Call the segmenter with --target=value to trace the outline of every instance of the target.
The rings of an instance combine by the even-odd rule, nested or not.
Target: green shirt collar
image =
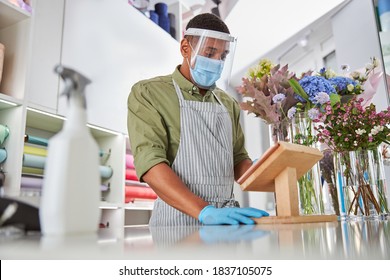
[[[178,85],[181,90],[186,92],[192,95],[196,94],[200,95],[198,87],[190,81],[185,78],[181,73],[179,70],[180,65],[178,65],[172,75],[172,77]],[[212,87],[206,92],[205,97],[209,96],[215,88],[215,85]]]

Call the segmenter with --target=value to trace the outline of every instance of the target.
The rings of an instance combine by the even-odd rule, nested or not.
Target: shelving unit
[[[66,98],[61,98],[62,85],[58,77],[53,71],[54,66],[59,63],[80,71],[93,80],[87,88],[88,119],[91,132],[103,153],[109,154],[101,164],[112,168],[113,173],[112,177],[101,182],[109,186],[109,190],[102,193],[100,208],[101,212],[101,225],[111,227],[130,226],[148,223],[154,201],[137,199],[131,202],[125,203],[125,177],[126,153],[130,152],[126,121],[127,113],[125,106],[131,85],[141,79],[173,71],[176,63],[181,63],[178,42],[124,0],[95,2],[96,1],[38,0],[32,1],[33,12],[31,14],[5,0],[0,0],[0,42],[5,45],[5,58],[2,79],[0,86],[0,123],[9,126],[10,134],[4,145],[9,158],[1,165],[6,175],[0,194],[17,198],[38,206],[40,198],[37,194],[29,196],[21,190],[23,170],[24,138],[26,134],[48,139],[61,130],[66,114]],[[169,1],[169,12],[174,13],[177,21],[176,30],[181,35],[181,22],[182,4],[178,1]],[[106,71],[107,63],[116,63],[117,70]],[[103,34],[101,14],[105,16],[110,15],[104,23],[107,32]],[[155,63],[145,62],[145,54],[153,61],[160,61],[157,68]],[[120,56],[116,55],[118,46],[125,51]],[[96,24],[83,20],[90,17],[96,19]],[[107,97],[107,92],[116,93],[115,98]],[[159,51],[155,52],[156,42],[166,41],[157,47]],[[132,184],[147,187],[145,183],[131,182]],[[102,59],[111,53],[109,61]],[[100,36],[89,38],[98,31]],[[131,50],[137,49],[136,54]],[[163,52],[164,58],[159,54]]]
[[[69,42],[75,39],[68,36],[62,41],[62,31],[73,33],[73,28],[79,29],[79,24],[73,25],[74,15],[66,16],[66,12],[74,13],[75,9],[70,9],[76,2],[63,0],[36,0],[32,2],[33,11],[31,15],[25,11],[5,0],[0,0],[0,42],[6,46],[2,80],[0,87],[0,123],[8,126],[11,132],[3,147],[7,150],[8,157],[2,165],[6,178],[0,193],[39,206],[39,196],[21,196],[21,184],[24,148],[24,135],[28,134],[48,139],[60,131],[65,120],[67,106],[65,102],[66,98],[60,97],[61,87],[60,81],[53,71],[54,66],[58,62],[76,69],[89,76],[96,73],[90,74],[88,61],[82,61],[82,66],[73,63],[66,51]],[[113,169],[113,176],[101,183],[109,185],[109,190],[103,193],[100,206],[101,212],[101,226],[117,227],[147,224],[153,207],[153,200],[137,200],[133,202],[125,203],[125,155],[130,149],[126,129],[118,129],[117,123],[126,122],[126,117],[120,114],[108,123],[103,122],[97,115],[102,115],[102,111],[94,101],[117,108],[116,100],[121,97],[107,99],[107,95],[101,96],[92,86],[87,88],[87,96],[89,127],[93,136],[103,153],[110,154],[105,156],[102,165],[109,166]],[[126,6],[129,10],[127,21],[143,21],[145,28],[142,32],[150,32],[151,37],[156,36],[168,41],[168,45],[177,47],[178,43],[161,29],[152,24],[148,18],[139,16],[133,7]],[[80,5],[87,10],[95,1],[83,1]],[[134,80],[124,80],[130,85],[143,77],[130,75]],[[172,53],[178,53],[178,49],[172,48]],[[172,71],[174,66],[170,65],[166,68]],[[95,86],[98,80],[93,80],[91,85]],[[118,230],[117,238],[123,237]],[[45,61],[39,61],[44,54]],[[125,101],[121,99],[119,103],[123,105]],[[172,55],[165,58],[171,61]],[[125,97],[130,93],[125,91]],[[134,12],[135,18],[130,17]],[[181,10],[176,5],[175,9]],[[161,71],[166,71],[163,66]],[[109,76],[115,77],[115,73]]]
[[[16,196],[19,195],[20,178],[22,161],[22,155],[23,141],[20,137],[24,132],[26,116],[25,103],[25,86],[27,74],[27,63],[30,54],[28,46],[30,41],[31,17],[29,13],[5,0],[0,0],[0,41],[5,47],[5,53],[2,77],[0,88],[0,123],[8,126],[10,133],[3,146],[7,151],[8,157],[1,167],[5,174],[6,178],[0,193]]]

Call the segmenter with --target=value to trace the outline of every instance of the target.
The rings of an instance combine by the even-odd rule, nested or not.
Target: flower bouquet
[[[238,92],[244,96],[244,101],[240,103],[241,109],[253,114],[257,117],[261,118],[266,124],[270,125],[271,130],[272,142],[275,143],[280,140],[285,141],[289,141],[289,126],[290,120],[287,115],[287,111],[299,102],[289,81],[295,77],[295,73],[288,71],[288,65],[283,66],[275,65],[268,59],[262,59],[256,67],[249,69],[247,77],[242,78],[242,85],[236,88]],[[308,75],[312,72],[308,72],[303,75]]]
[[[364,70],[355,71],[349,74],[338,75],[331,69],[322,68],[319,72],[311,76],[307,76],[300,79],[291,79],[290,82],[296,94],[299,101],[294,107],[290,108],[288,115],[298,121],[292,122],[295,123],[294,142],[305,145],[318,145],[322,141],[318,141],[320,136],[316,133],[317,127],[323,120],[324,112],[348,101],[357,96],[364,96],[366,101],[371,99],[375,92],[378,84],[381,73],[374,73],[378,63],[376,59],[372,58],[371,63],[367,64]],[[324,153],[324,158],[319,162],[319,167],[322,178],[327,182],[328,189],[323,189],[323,192],[319,191],[319,196],[316,200],[313,196],[310,203],[309,197],[305,200],[307,205],[312,209],[314,204],[319,203],[320,211],[328,211],[327,209],[333,208],[334,212],[339,215],[339,206],[335,181],[336,183],[332,152],[326,150],[330,148],[323,144],[322,147],[318,146]],[[313,188],[311,181],[313,179],[303,176],[300,183],[305,189],[309,190]],[[332,206],[328,206],[324,209],[322,194],[331,198],[324,201],[332,200]],[[343,71],[347,71],[349,67],[343,66]],[[304,124],[301,120],[305,120]],[[309,192],[301,190],[305,193]]]
[[[349,67],[343,66],[343,75],[338,75],[331,69],[322,68],[319,72],[309,71],[298,77],[292,72],[288,70],[288,64],[283,67],[274,64],[269,60],[263,58],[256,67],[249,70],[248,77],[244,78],[241,86],[236,90],[244,96],[244,101],[240,104],[242,109],[259,117],[272,127],[271,133],[274,142],[281,140],[303,145],[318,147],[319,142],[316,128],[323,120],[325,111],[339,104],[343,104],[357,96],[363,96],[365,102],[369,102],[374,94],[378,85],[381,74],[374,72],[379,62],[374,57],[364,69],[347,73]],[[338,204],[334,177],[335,175],[333,164],[331,164],[332,156],[326,156],[319,164],[301,178],[298,183],[300,199],[301,214],[308,214],[324,213],[322,191],[317,188],[322,185],[320,175],[327,181],[329,189],[327,193],[331,195],[336,214],[338,214]]]
[[[345,216],[370,216],[387,215],[389,211],[386,193],[385,175],[384,175],[382,154],[379,151],[379,146],[383,143],[390,144],[390,107],[383,111],[377,112],[374,104],[370,103],[368,106],[364,107],[365,101],[357,96],[344,103],[338,103],[336,106],[326,105],[322,118],[324,122],[316,127],[318,140],[328,146],[335,154],[335,166],[339,188],[340,206],[341,214]]]
[[[315,134],[315,123],[324,107],[329,101],[333,104],[339,102],[340,98],[331,82],[323,76],[319,75],[305,76],[299,80],[292,79],[290,82],[296,93],[296,97],[299,101],[294,107],[290,108],[288,115],[292,120],[292,125],[293,143],[309,146],[317,148],[317,138]],[[324,196],[322,190],[320,164],[317,164],[298,180],[298,187],[300,199],[300,207],[302,214],[325,214],[325,212],[334,212],[327,209],[331,207],[325,207],[324,202]]]

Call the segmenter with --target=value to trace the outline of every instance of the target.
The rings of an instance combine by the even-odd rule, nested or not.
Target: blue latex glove
[[[214,226],[202,226],[199,231],[199,235],[203,242],[208,244],[217,243],[233,243],[243,241],[251,241],[256,239],[261,238],[269,234],[269,231],[266,231],[257,229],[255,225],[233,225],[229,226],[219,225]]]
[[[265,211],[249,207],[245,208],[216,208],[212,205],[208,205],[201,211],[198,218],[200,222],[206,225],[218,225],[225,224],[236,225],[241,223],[244,224],[255,224],[251,217],[255,218],[259,218],[265,216],[269,216],[269,214]]]

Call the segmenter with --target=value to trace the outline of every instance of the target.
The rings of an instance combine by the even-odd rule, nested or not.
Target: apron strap
[[[180,88],[177,83],[176,83],[174,79],[172,79],[175,89],[177,95],[179,100],[180,105],[184,99],[183,95]],[[215,95],[214,91],[211,91],[213,95],[217,101],[220,105],[224,105],[223,104],[216,94]]]
[[[182,103],[183,100],[184,102],[184,98],[182,93],[181,90],[177,84],[174,79],[172,79],[175,89],[177,95],[179,100],[180,106]]]

